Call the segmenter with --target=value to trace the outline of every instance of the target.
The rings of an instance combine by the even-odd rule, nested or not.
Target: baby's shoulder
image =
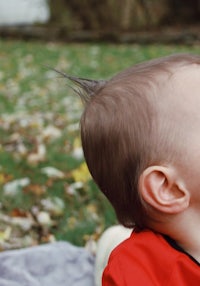
[[[117,260],[128,260],[134,263],[140,261],[140,265],[145,264],[158,264],[158,267],[161,262],[163,266],[163,258],[165,263],[171,265],[173,260],[177,258],[178,252],[172,248],[162,235],[149,230],[145,230],[140,232],[132,232],[131,236],[118,245],[112,252],[110,256],[110,261],[117,258]]]
[[[113,285],[146,285],[150,286],[161,285],[190,285],[190,282],[194,280],[195,285],[200,285],[200,273],[199,266],[184,253],[175,249],[163,235],[149,231],[143,231],[139,233],[133,232],[131,236],[115,248],[111,253],[108,264],[104,272],[103,281],[120,281],[120,283],[112,284]],[[111,285],[105,283],[102,285]]]
[[[124,281],[121,285],[129,285],[133,284],[133,282],[137,285],[159,285],[160,281],[167,281],[170,279],[173,268],[177,260],[178,253],[169,245],[162,235],[155,233],[151,231],[142,231],[144,232],[137,233],[133,232],[131,236],[116,247],[112,252],[110,256],[108,264],[104,272],[104,280],[111,279],[107,277],[111,277],[117,281],[120,279]]]

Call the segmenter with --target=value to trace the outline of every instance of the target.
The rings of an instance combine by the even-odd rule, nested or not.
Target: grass
[[[82,106],[79,100],[73,93],[64,80],[44,65],[55,67],[72,75],[97,79],[102,78],[108,78],[119,71],[135,63],[156,57],[179,52],[189,52],[200,53],[199,47],[153,45],[144,46],[134,45],[76,44],[42,43],[37,42],[7,41],[0,40],[0,47],[0,175],[0,187],[1,213],[9,215],[13,214],[13,210],[19,210],[28,215],[33,213],[33,209],[37,208],[38,212],[45,211],[50,212],[50,216],[54,223],[46,231],[60,240],[67,240],[77,245],[83,245],[90,239],[97,239],[104,229],[117,222],[112,208],[105,198],[99,191],[88,175],[87,171],[81,167],[84,161],[81,157],[77,158],[74,153],[80,146],[79,132],[77,125],[81,114]],[[14,195],[5,195],[5,187],[8,183],[21,178],[29,178],[29,184],[16,190]],[[60,212],[56,214],[47,209],[42,203],[46,198],[59,198],[65,207],[60,207]],[[42,172],[42,168],[51,166],[63,172],[64,177],[60,178],[51,177]],[[53,137],[45,135],[48,127],[54,127],[60,135]],[[47,151],[37,160],[31,160],[31,156],[39,153],[39,148],[43,148]],[[70,189],[77,181],[82,183],[81,187]]]

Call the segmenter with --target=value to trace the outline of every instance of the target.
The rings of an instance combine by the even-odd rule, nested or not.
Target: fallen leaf
[[[43,144],[39,144],[37,147],[37,149],[35,153],[30,153],[27,157],[27,162],[31,165],[35,166],[36,165],[40,162],[41,162],[45,161],[46,157],[46,146]]]
[[[70,195],[75,195],[77,194],[76,190],[79,189],[83,188],[84,185],[83,182],[75,182],[69,185],[66,185],[65,188],[66,193]]]
[[[12,229],[9,225],[4,231],[0,231],[0,240],[1,242],[5,241],[9,239],[11,235]]]
[[[30,231],[35,224],[35,223],[32,217],[30,216],[28,217],[13,217],[10,222],[13,225],[20,227],[20,229],[26,232],[26,231]]]
[[[52,221],[50,216],[48,212],[47,212],[42,211],[38,213],[36,217],[38,222],[41,226],[51,226],[53,223],[53,221]]]
[[[28,215],[27,211],[17,208],[15,208],[10,212],[10,216],[13,217],[28,217]]]
[[[72,154],[73,158],[77,159],[78,160],[82,160],[84,156],[83,153],[83,151],[82,147],[75,147],[77,148],[73,149]]]
[[[53,140],[58,138],[61,137],[62,133],[61,130],[56,127],[52,126],[54,125],[51,125],[47,126],[47,127],[43,129],[42,133],[42,137],[47,140]]]
[[[49,212],[52,216],[62,216],[64,212],[65,207],[65,203],[64,202],[61,198],[57,197],[51,197],[53,198],[49,198],[43,199],[41,200],[41,204],[44,210]]]
[[[80,182],[86,182],[90,180],[91,179],[91,175],[90,174],[87,166],[85,162],[83,163],[76,169],[71,172],[72,178],[75,180],[73,181]]]
[[[7,196],[14,196],[18,194],[18,192],[20,192],[23,187],[25,187],[30,184],[30,179],[28,178],[22,178],[20,179],[19,179],[6,183],[3,187],[4,194]]]
[[[4,184],[10,181],[13,177],[14,176],[3,173],[0,173],[0,184]]]
[[[24,192],[27,193],[31,193],[37,196],[40,196],[45,194],[46,192],[46,187],[42,185],[34,184],[30,184],[32,185],[28,185],[25,189],[24,187]]]
[[[50,167],[45,167],[41,169],[41,172],[51,178],[59,179],[63,179],[65,176],[65,174],[61,171],[53,167],[49,166]]]

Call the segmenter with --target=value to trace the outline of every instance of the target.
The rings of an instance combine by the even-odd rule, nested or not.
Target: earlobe
[[[178,213],[184,210],[188,207],[189,203],[189,193],[182,182],[179,179],[174,169],[170,167],[156,166],[151,166],[144,170],[144,171],[140,177],[139,184],[139,191],[141,196],[146,203],[155,209],[164,213],[169,213],[173,214]]]

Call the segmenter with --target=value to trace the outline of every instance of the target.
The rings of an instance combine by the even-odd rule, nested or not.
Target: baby
[[[84,79],[69,78],[77,83],[82,88],[79,92],[85,101],[85,109],[81,119],[81,134],[84,153],[87,164],[92,176],[99,187],[112,204],[116,212],[119,222],[126,227],[134,229],[131,236],[113,250],[103,274],[102,285],[106,286],[110,285],[129,286],[136,285],[140,286],[171,285],[181,286],[189,285],[195,286],[200,285],[200,141],[200,56],[185,54],[177,54],[136,65],[121,72],[107,81],[92,81]]]

